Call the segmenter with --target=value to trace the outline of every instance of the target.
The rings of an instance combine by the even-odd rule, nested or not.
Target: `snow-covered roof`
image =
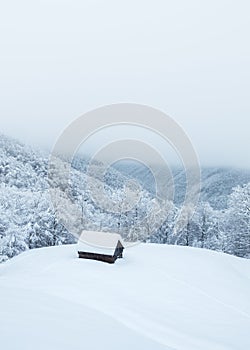
[[[80,251],[91,252],[96,253],[107,254],[111,254],[113,255],[115,249],[118,242],[119,240],[123,245],[123,241],[120,235],[116,233],[107,232],[89,231],[83,231],[78,241],[77,249]]]

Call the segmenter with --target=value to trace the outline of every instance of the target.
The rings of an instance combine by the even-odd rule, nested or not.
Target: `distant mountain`
[[[232,189],[237,186],[247,184],[250,180],[250,170],[233,168],[219,167],[203,167],[201,170],[201,190],[200,201],[205,202],[209,202],[214,209],[225,209],[227,206],[228,195],[232,194]],[[127,177],[136,179],[145,189],[151,193],[155,193],[155,183],[153,175],[149,169],[137,162],[131,161],[122,161],[114,165],[115,168]],[[186,189],[186,182],[185,171],[182,169],[173,167],[171,170],[173,175],[175,188],[175,204],[178,206],[183,203]]]

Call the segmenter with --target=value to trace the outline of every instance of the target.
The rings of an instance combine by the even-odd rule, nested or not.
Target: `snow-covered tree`
[[[250,257],[250,183],[243,186],[238,186],[234,188],[232,193],[229,197],[228,202],[228,208],[225,213],[225,223],[226,221],[225,229],[227,233],[227,239],[228,243],[227,247],[227,251],[232,254],[242,257]]]

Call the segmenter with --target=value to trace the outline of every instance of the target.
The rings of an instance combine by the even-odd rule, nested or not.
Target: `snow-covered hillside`
[[[245,350],[250,348],[250,261],[220,253],[194,248],[148,244],[142,244],[125,250],[124,259],[120,259],[113,265],[92,261],[77,259],[77,245],[70,245],[37,249],[26,252],[0,266],[0,335],[1,349],[10,350],[108,349],[134,349],[153,350],[164,349],[187,350]]]
[[[241,170],[203,169],[203,180],[201,194],[201,200],[193,216],[182,230],[175,234],[174,227],[181,211],[182,201],[186,185],[184,171],[173,171],[177,202],[155,204],[152,192],[145,190],[149,184],[154,185],[154,181],[143,168],[133,168],[128,163],[118,171],[111,166],[108,170],[102,183],[99,178],[101,165],[98,161],[90,176],[86,173],[87,161],[78,154],[71,164],[71,184],[69,192],[57,179],[61,177],[55,172],[53,188],[57,194],[57,202],[59,206],[67,216],[66,221],[72,222],[78,230],[95,230],[116,232],[123,235],[126,240],[137,240],[156,243],[185,245],[221,251],[242,257],[250,258],[250,217],[249,213],[250,201],[250,172]],[[52,205],[49,192],[48,171],[48,154],[0,134],[0,263],[26,250],[30,249],[63,244],[75,243],[75,239],[64,226],[56,213],[60,211]],[[127,198],[123,190],[126,182],[132,175],[141,181],[142,187],[139,194],[140,199],[135,206],[126,212],[110,212],[94,201],[91,193],[87,185],[89,181],[104,185],[106,194],[122,208]],[[153,209],[159,206],[168,208],[168,215],[155,219]],[[68,220],[72,213],[79,212],[81,218]],[[75,204],[74,211],[66,208],[65,202]],[[162,177],[162,181],[167,181],[166,177]],[[236,185],[240,187],[231,188]]]

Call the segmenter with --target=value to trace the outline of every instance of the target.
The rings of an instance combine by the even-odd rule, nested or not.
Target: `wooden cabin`
[[[78,246],[78,254],[79,258],[96,260],[108,263],[113,263],[119,258],[123,258],[123,253],[124,247],[122,243],[122,239],[120,235],[112,233],[101,232],[89,231],[84,231],[79,239]]]

